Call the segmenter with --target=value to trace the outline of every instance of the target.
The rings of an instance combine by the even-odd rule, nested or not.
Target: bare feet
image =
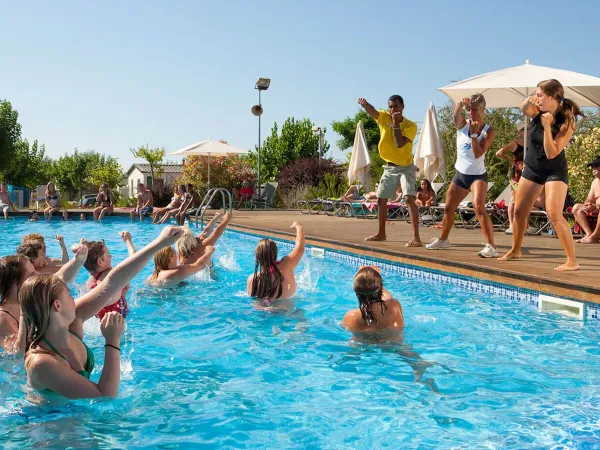
[[[422,247],[423,245],[423,243],[419,240],[413,238],[411,240],[407,242],[405,246],[408,247]]]
[[[567,261],[566,263],[555,268],[556,271],[572,271],[577,270],[580,268],[579,264],[575,261],[571,262]]]
[[[595,236],[592,234],[590,234],[581,239],[578,240],[577,243],[590,244],[598,244],[600,241],[600,237]]]
[[[365,237],[365,241],[385,241],[386,239],[386,235],[377,234],[366,238]]]
[[[512,250],[511,250],[508,252],[503,256],[497,259],[499,261],[506,261],[520,259],[521,255],[520,252],[515,252]]]

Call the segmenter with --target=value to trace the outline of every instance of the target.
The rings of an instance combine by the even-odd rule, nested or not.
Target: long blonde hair
[[[188,260],[191,256],[193,252],[199,245],[198,240],[190,229],[186,227],[183,232],[181,237],[178,240],[176,244],[179,257],[180,261],[184,262]]]
[[[49,182],[46,186],[45,194],[47,198],[48,197],[52,194],[52,195],[56,194],[56,188],[54,184],[55,183]],[[49,186],[52,185],[53,189],[53,192],[50,192]]]
[[[154,255],[154,260],[155,268],[150,278],[150,281],[156,281],[161,271],[169,269],[169,264],[171,259],[174,254],[175,256],[175,250],[170,246],[162,249]]]
[[[54,275],[49,275],[38,275],[31,277],[23,283],[19,293],[19,297],[22,311],[23,325],[26,331],[26,352],[38,346],[39,342],[46,332],[49,326],[52,303],[59,298],[60,294],[67,287],[61,279]]]

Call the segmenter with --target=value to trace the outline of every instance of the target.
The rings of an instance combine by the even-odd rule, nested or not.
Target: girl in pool
[[[47,207],[44,211],[44,216],[46,220],[50,220],[53,213],[59,211],[59,196],[55,188],[55,184],[51,182],[47,184],[45,192],[45,200],[47,204]]]
[[[343,326],[353,333],[354,337],[361,339],[371,339],[381,340],[400,339],[404,326],[404,318],[401,304],[384,288],[379,268],[369,266],[360,267],[354,278],[354,288],[359,304],[359,308],[348,311],[343,320]]]
[[[247,284],[247,291],[250,296],[256,299],[260,307],[267,309],[293,309],[293,302],[285,301],[295,294],[297,287],[294,272],[304,253],[305,243],[303,228],[300,223],[294,222],[290,227],[296,229],[296,239],[294,249],[286,256],[277,261],[278,251],[276,243],[270,239],[262,239],[258,244],[255,251],[256,260],[254,274],[248,277]]]
[[[24,282],[30,277],[38,274],[30,260],[26,256],[18,255],[4,257],[0,259],[0,348],[9,353],[24,352],[25,347],[24,330],[19,328],[21,321],[21,310],[19,300],[19,293]],[[75,258],[65,264],[55,275],[67,285],[72,282],[81,268],[87,256],[87,248],[83,245],[77,245],[73,247]]]
[[[42,394],[53,392],[69,398],[114,397],[118,393],[120,374],[120,353],[119,342],[124,326],[124,318],[116,312],[109,312],[102,318],[101,329],[106,341],[104,367],[99,382],[95,383],[89,379],[94,366],[93,352],[83,343],[83,322],[92,317],[116,295],[142,270],[153,255],[161,249],[171,245],[180,237],[182,230],[178,227],[166,227],[156,239],[115,267],[97,287],[74,300],[65,284],[55,276],[43,275],[33,276],[24,283],[20,296],[26,339],[25,367],[29,385]]]
[[[182,264],[178,265],[177,259],[177,255],[173,247],[167,247],[158,252],[154,257],[155,268],[153,273],[146,281],[151,285],[163,287],[171,287],[175,286],[190,276],[204,269],[210,261],[211,257],[215,250],[213,246],[207,245],[203,256],[193,263],[189,264]]]
[[[96,202],[101,204],[93,210],[93,215],[95,220],[101,220],[105,217],[103,216],[112,214],[114,207],[114,198],[112,193],[107,183],[103,183],[100,187],[99,192],[96,198]]]
[[[231,213],[227,212],[224,216],[222,221],[213,232],[212,228],[220,216],[218,212],[207,225],[202,233],[195,237],[189,228],[184,228],[183,236],[177,243],[177,248],[179,255],[179,260],[180,264],[192,264],[202,257],[206,250],[207,246],[214,246],[227,227],[232,217]],[[211,269],[213,265],[210,259],[206,263]]]
[[[57,258],[51,258],[46,255],[46,265],[51,266],[61,266],[69,261],[69,256],[68,251],[64,242],[64,238],[60,235],[56,235],[55,237],[59,244],[62,252],[61,259]],[[39,242],[42,244],[44,253],[46,254],[47,248],[45,244],[45,239],[41,234],[37,233],[30,233],[32,234],[25,235],[22,239],[21,244],[25,244],[31,242]]]

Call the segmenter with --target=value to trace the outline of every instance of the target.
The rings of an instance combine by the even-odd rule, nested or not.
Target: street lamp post
[[[252,108],[252,112],[256,117],[257,115],[259,120],[258,131],[258,159],[257,182],[258,196],[261,197],[261,182],[260,178],[261,172],[261,117],[263,110],[261,103],[261,91],[265,91],[269,88],[271,79],[266,78],[259,78],[255,85],[255,89],[258,90],[259,96],[259,100],[258,105],[254,105]]]
[[[319,137],[318,146],[319,166],[321,165],[321,156],[322,150],[323,136],[324,132],[322,128],[317,126],[313,126],[312,129],[313,133],[317,134],[318,132]]]

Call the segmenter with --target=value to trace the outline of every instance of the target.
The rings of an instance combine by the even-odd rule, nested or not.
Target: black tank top
[[[564,150],[556,157],[552,159],[547,159],[544,149],[544,128],[541,121],[542,111],[536,117],[532,119],[532,124],[529,136],[529,146],[526,154],[524,164],[532,170],[553,171],[560,168],[567,168],[567,162]],[[552,135],[554,139],[559,132],[561,127],[566,121],[565,116],[560,112],[558,112],[552,125]]]

